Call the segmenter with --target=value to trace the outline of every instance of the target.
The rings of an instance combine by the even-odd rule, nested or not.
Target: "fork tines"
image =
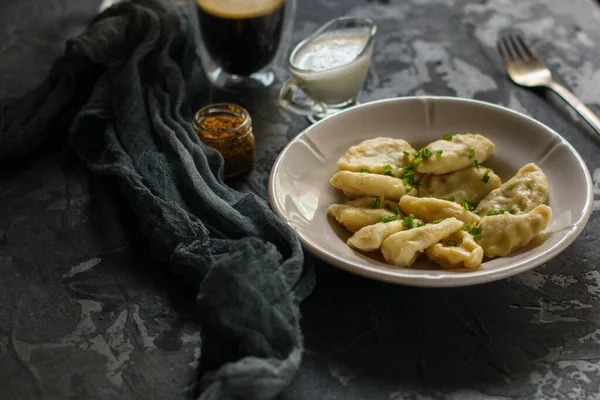
[[[523,61],[521,62],[534,61],[538,59],[536,55],[524,41],[520,35],[512,33],[502,36],[497,43],[497,48],[505,63]]]

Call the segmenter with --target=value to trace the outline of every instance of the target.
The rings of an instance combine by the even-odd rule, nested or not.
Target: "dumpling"
[[[495,146],[490,140],[481,135],[465,133],[467,134],[456,134],[449,140],[444,139],[433,142],[425,147],[430,153],[430,157],[424,159],[417,165],[416,170],[421,173],[445,174],[459,170],[474,165],[475,159],[480,163],[486,160],[492,153]],[[441,151],[439,157],[437,152]]]
[[[437,224],[429,224],[415,228],[398,232],[393,234],[383,241],[381,249],[384,257],[389,264],[401,267],[410,267],[421,253],[444,238],[459,230],[461,230],[464,224],[456,218],[449,218]]]
[[[465,223],[473,224],[477,224],[480,219],[477,215],[465,209],[457,203],[445,200],[433,198],[419,198],[411,196],[405,196],[400,199],[400,209],[407,214],[412,214],[426,222],[432,222],[440,219],[444,219],[453,217]]]
[[[524,247],[540,232],[545,229],[551,219],[552,213],[551,208],[545,205],[541,205],[526,213],[514,215],[507,212],[499,215],[489,216],[482,217],[479,227],[481,230],[481,239],[476,241],[483,249],[486,256],[490,258],[509,255],[514,250]]]
[[[367,173],[344,171],[340,171],[331,178],[330,183],[335,187],[343,192],[348,196],[353,197],[364,197],[369,196],[382,197],[391,200],[397,201],[410,190],[410,194],[415,196],[418,195],[418,190],[414,188],[407,188],[401,179],[396,178],[384,175]]]
[[[348,239],[347,244],[351,247],[366,252],[380,249],[384,240],[388,237],[407,228],[402,218],[399,217],[400,219],[388,222],[382,222],[364,227],[357,231],[352,237]],[[422,221],[413,217],[410,224],[415,225],[424,225]]]
[[[500,178],[492,171],[488,172],[487,177],[489,178],[484,178],[487,168],[480,166],[480,168],[474,167],[465,168],[448,174],[440,175],[427,175],[421,180],[419,190],[419,196],[423,197],[428,196],[433,196],[437,198],[451,199],[459,204],[463,204],[466,199],[476,204],[491,191],[499,187],[502,183]]]
[[[328,214],[332,216],[341,224],[350,231],[355,232],[366,226],[379,223],[384,218],[393,216],[398,213],[398,208],[397,203],[370,197],[353,200],[344,204],[334,204],[328,207]]]
[[[468,268],[473,269],[479,267],[483,259],[484,253],[483,249],[476,243],[472,235],[463,230],[459,230],[448,237],[430,247],[426,251],[427,257],[442,267],[447,269],[458,268]]]
[[[402,218],[388,223],[380,222],[372,225],[366,226],[357,231],[352,237],[348,239],[347,244],[351,247],[365,252],[378,250],[382,245],[383,241],[391,235],[405,229]]]
[[[486,216],[490,211],[507,210],[513,210],[517,213],[522,213],[527,212],[542,204],[546,203],[549,193],[549,187],[547,178],[541,169],[533,163],[530,163],[521,168],[516,175],[502,185],[485,196],[478,205],[476,209],[482,216]]]
[[[408,165],[412,162],[412,156],[415,151],[408,142],[402,139],[396,139],[380,137],[366,140],[357,145],[350,147],[346,153],[339,159],[337,164],[340,170],[344,170],[360,172],[366,169],[370,172],[380,174],[385,172],[383,167],[387,165],[392,166],[392,172],[397,176],[402,175],[402,167]],[[409,153],[408,156],[405,152]]]

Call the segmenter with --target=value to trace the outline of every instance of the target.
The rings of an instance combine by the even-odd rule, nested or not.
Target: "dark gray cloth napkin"
[[[303,258],[301,247],[292,230],[273,214],[266,203],[254,195],[237,192],[225,185],[222,178],[223,162],[219,154],[199,141],[190,124],[192,113],[187,100],[207,88],[194,48],[193,36],[183,13],[163,0],[139,0],[118,5],[99,15],[82,35],[69,41],[64,56],[57,60],[46,80],[37,88],[13,104],[3,108],[0,117],[0,161],[14,160],[33,151],[48,139],[66,140],[93,173],[114,176],[139,224],[149,251],[183,281],[195,285],[198,293],[194,309],[202,326],[203,338],[199,395],[201,399],[272,399],[289,383],[300,365],[302,348],[298,304],[294,289],[302,278]]]

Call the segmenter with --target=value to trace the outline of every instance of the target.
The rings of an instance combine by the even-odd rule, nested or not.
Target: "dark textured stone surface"
[[[42,155],[0,169],[0,399],[119,399],[142,398],[170,399],[190,397],[199,353],[200,327],[190,324],[181,305],[189,294],[167,280],[149,256],[118,194],[110,191],[110,182],[90,177],[61,148],[50,148]],[[596,210],[584,232],[571,247],[546,265],[511,279],[475,287],[438,290],[401,287],[363,280],[310,259],[316,266],[317,288],[302,305],[306,350],[302,368],[282,399],[333,399],[552,398],[597,399],[600,383],[600,217]],[[523,31],[560,80],[600,113],[600,30],[600,8],[591,0],[537,2],[532,0],[470,1],[463,0],[359,1],[306,0],[300,3],[294,41],[299,41],[326,20],[342,14],[373,17],[379,24],[375,62],[360,100],[419,94],[454,95],[491,101],[524,112],[557,130],[577,148],[594,176],[596,195],[600,199],[600,143],[559,99],[513,86],[505,77],[493,45],[498,33],[512,27]],[[51,2],[25,0],[0,3],[0,103],[15,98],[42,80],[53,59],[62,52],[65,39],[77,33],[96,12],[99,1],[58,0]],[[253,115],[258,149],[257,167],[244,179],[231,184],[266,197],[266,185],[271,164],[285,143],[307,125],[305,121],[277,109],[274,90],[261,93],[213,93],[209,101],[230,99],[247,106]]]

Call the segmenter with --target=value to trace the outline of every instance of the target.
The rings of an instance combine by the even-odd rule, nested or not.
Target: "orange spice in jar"
[[[255,144],[250,115],[243,107],[230,103],[220,103],[207,106],[196,112],[193,122],[193,127],[201,139],[205,144],[218,150],[224,158],[224,177],[233,177],[245,173],[252,167],[255,156]]]

